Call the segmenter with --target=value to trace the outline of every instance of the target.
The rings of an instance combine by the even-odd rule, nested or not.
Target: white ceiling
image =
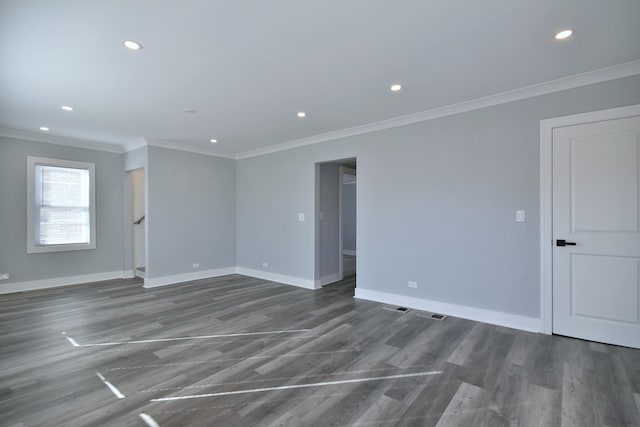
[[[319,134],[407,115],[635,60],[640,59],[640,1],[636,0],[347,0],[108,0],[1,0],[0,5],[0,128],[39,133],[39,126],[48,126],[52,135],[124,145],[143,138],[173,142],[196,148],[210,148],[209,138],[219,139],[214,149],[228,153],[240,153]],[[575,36],[561,43],[553,39],[556,31],[572,27]],[[121,46],[124,39],[138,40],[145,47],[137,53]],[[393,94],[388,87],[399,81],[405,89]],[[73,105],[74,112],[63,112],[60,105]],[[295,116],[299,110],[309,114],[304,120]],[[184,114],[185,107],[197,110],[197,114]]]

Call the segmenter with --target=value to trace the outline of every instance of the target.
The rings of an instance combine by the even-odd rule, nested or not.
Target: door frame
[[[554,118],[540,121],[540,291],[540,317],[541,321],[540,332],[549,335],[553,333],[553,265],[552,261],[553,243],[552,216],[553,212],[552,199],[552,185],[553,181],[552,154],[553,132],[555,128],[640,116],[640,104],[628,106]]]
[[[319,289],[326,285],[339,281],[343,279],[342,240],[342,184],[343,168],[350,170],[351,168],[341,165],[338,166],[339,176],[339,222],[338,220],[339,228],[339,269],[340,279],[325,283],[322,282],[322,277],[320,272],[321,266],[320,241],[320,183],[321,179],[320,168],[320,164],[341,162],[347,160],[353,160],[357,163],[357,155],[352,155],[333,159],[322,160],[314,162],[314,216],[314,289]]]
[[[343,232],[344,228],[343,219],[343,212],[344,206],[343,201],[344,187],[344,182],[343,182],[345,174],[353,175],[357,177],[356,173],[356,169],[351,168],[344,166],[340,166],[339,171],[339,270],[340,280],[344,280],[344,267],[343,263],[344,259],[344,251]]]

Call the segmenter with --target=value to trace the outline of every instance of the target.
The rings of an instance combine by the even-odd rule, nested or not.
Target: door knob
[[[556,246],[564,247],[565,246],[576,246],[576,243],[574,242],[569,242],[563,239],[560,239],[556,240]]]

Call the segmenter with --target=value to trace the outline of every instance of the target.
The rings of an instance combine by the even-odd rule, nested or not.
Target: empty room
[[[323,0],[135,0],[0,0],[0,426],[577,426],[640,426],[640,1],[634,0]]]

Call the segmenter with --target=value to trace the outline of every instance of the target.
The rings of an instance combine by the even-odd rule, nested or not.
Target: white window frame
[[[28,156],[27,163],[27,254],[39,253],[96,249],[95,179],[95,164],[93,163]],[[37,209],[35,199],[35,165],[40,165],[67,168],[82,169],[89,171],[89,188],[90,194],[89,203],[90,239],[89,243],[75,244],[66,244],[36,245],[35,236],[36,229],[35,225],[36,211]]]

